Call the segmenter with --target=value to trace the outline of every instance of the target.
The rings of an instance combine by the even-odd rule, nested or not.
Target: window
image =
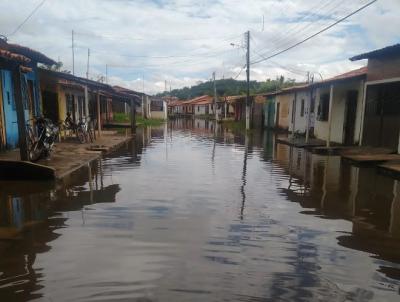
[[[199,113],[200,109],[200,106],[197,106],[197,110]]]
[[[305,104],[305,100],[303,98],[301,101],[301,105],[300,116],[303,117],[304,115]]]
[[[317,120],[322,121],[327,121],[329,117],[329,104],[330,98],[329,93],[327,93],[322,95],[321,94],[319,105],[318,104]]]

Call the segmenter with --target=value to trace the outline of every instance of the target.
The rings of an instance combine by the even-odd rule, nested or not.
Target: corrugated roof
[[[388,46],[384,48],[379,49],[365,53],[358,55],[355,56],[349,59],[352,61],[355,61],[365,59],[373,58],[391,55],[397,54],[400,55],[400,44],[396,44],[394,45]]]

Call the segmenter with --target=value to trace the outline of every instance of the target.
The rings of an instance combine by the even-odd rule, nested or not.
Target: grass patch
[[[226,120],[222,121],[223,125],[228,128],[234,131],[242,131],[246,130],[246,125],[245,121],[239,121]]]
[[[119,123],[123,123],[130,122],[130,118],[129,114],[121,113],[113,113],[113,118],[115,122]]]
[[[138,116],[136,118],[136,124],[138,127],[149,126],[159,126],[165,123],[165,120],[161,119],[153,119],[155,118],[146,119],[142,118],[144,117]]]
[[[156,119],[152,118],[148,119],[145,119],[141,116],[136,115],[136,124],[138,127],[149,126],[159,126],[166,122],[162,119]],[[129,114],[121,113],[114,113],[114,122],[119,123],[130,123],[130,116]]]

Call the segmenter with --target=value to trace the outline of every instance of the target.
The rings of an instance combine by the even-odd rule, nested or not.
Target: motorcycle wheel
[[[95,142],[94,141],[94,136],[93,131],[94,130],[90,129],[88,131],[88,136],[91,143]]]
[[[40,159],[42,152],[42,148],[38,140],[31,145],[31,146],[29,150],[29,160],[33,162],[34,162]]]
[[[78,128],[77,131],[77,135],[79,142],[83,144],[86,141],[85,134],[82,128]]]

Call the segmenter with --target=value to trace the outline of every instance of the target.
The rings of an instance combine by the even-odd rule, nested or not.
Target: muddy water
[[[0,183],[0,301],[303,301],[400,301],[400,185],[397,181],[379,174],[372,168],[351,166],[336,157],[325,157],[275,143],[275,135],[268,132],[251,134],[246,137],[241,133],[218,128],[215,135],[213,124],[202,121],[175,121],[166,127],[147,129],[138,134],[137,139],[111,155],[82,169],[61,183]]]

